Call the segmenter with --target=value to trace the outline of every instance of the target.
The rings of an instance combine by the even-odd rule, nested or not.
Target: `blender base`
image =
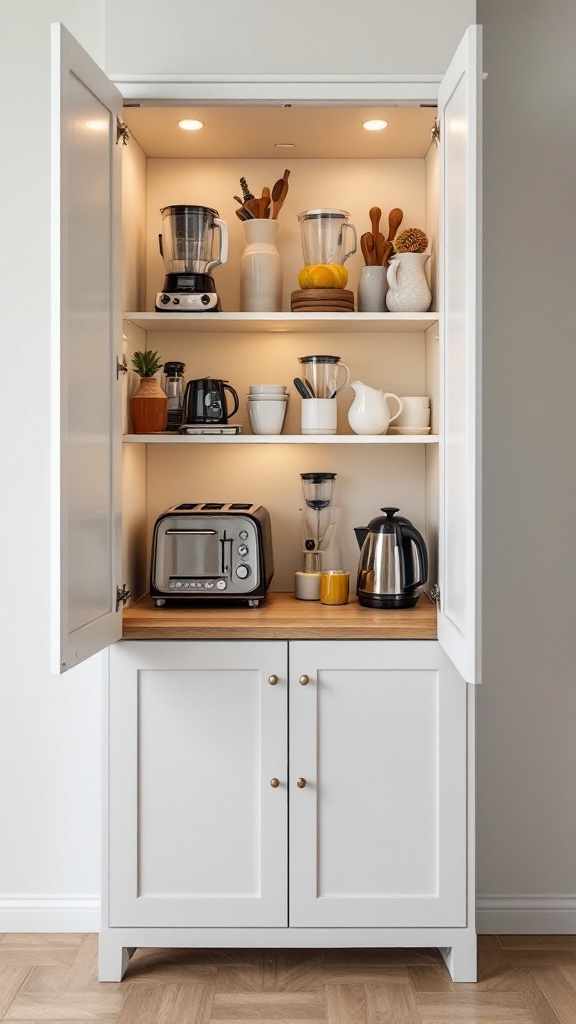
[[[199,273],[181,274],[166,274],[163,291],[156,294],[155,307],[156,312],[182,313],[195,312],[214,312],[221,311],[221,307],[219,297],[216,291],[214,279],[210,275]]]

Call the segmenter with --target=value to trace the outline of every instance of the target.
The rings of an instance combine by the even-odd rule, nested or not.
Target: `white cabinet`
[[[477,632],[479,430],[478,251],[479,29],[470,28],[440,86],[427,80],[318,80],[187,82],[188,102],[269,105],[284,88],[322,115],[322,105],[438,104],[441,160],[419,166],[414,218],[432,232],[439,312],[428,315],[254,316],[230,313],[166,320],[137,310],[122,323],[119,309],[117,91],[66,33],[56,32],[54,106],[62,133],[53,157],[54,254],[61,250],[61,266],[53,275],[53,501],[54,667],[64,670],[119,639],[123,585],[143,592],[152,525],[160,511],[183,500],[276,501],[272,516],[278,563],[275,583],[292,580],[301,544],[297,522],[299,472],[322,467],[337,470],[346,486],[349,567],[358,561],[351,528],[369,521],[381,504],[399,504],[425,533],[440,594],[437,642],[300,643],[284,630],[273,643],[150,642],[113,646],[108,724],[110,748],[101,974],[107,980],[120,978],[127,950],[136,945],[439,945],[458,981],[475,979],[472,855],[471,759],[465,683],[478,679]],[[163,351],[167,339],[186,350],[187,376],[227,376],[225,362],[235,354],[247,385],[249,365],[265,370],[269,379],[292,380],[301,348],[354,354],[354,373],[399,394],[433,394],[433,436],[428,439],[354,437],[341,430],[334,440],[237,438],[207,444],[196,438],[124,440],[124,497],[120,497],[122,355],[137,347],[163,348],[162,358],[182,358],[182,350]],[[149,177],[131,180],[127,250],[139,253],[149,295],[157,290],[161,273],[151,210],[189,195],[190,172],[185,160],[154,161]],[[372,161],[368,189],[351,142],[332,177],[328,160],[316,160],[315,196],[309,164],[291,177],[301,205],[341,206],[346,186],[363,219],[386,173]],[[226,170],[198,160],[194,186],[234,191]],[[286,761],[286,666],[277,668],[290,642],[290,762]],[[157,82],[156,98],[176,102],[178,84]],[[120,569],[120,536],[124,521],[125,570]],[[278,162],[261,160],[273,183]],[[221,278],[230,283],[239,248]],[[295,232],[285,231],[294,263]],[[396,168],[396,183],[407,180],[407,168]]]
[[[290,923],[297,927],[414,927],[465,926],[466,916],[466,687],[436,642],[375,642],[297,642],[290,645]],[[297,778],[303,778],[307,784],[299,790]]]
[[[324,945],[390,945],[412,932],[412,944],[441,945],[443,930],[467,938],[466,817],[467,761],[466,753],[467,689],[436,642],[135,641],[115,645],[111,652],[108,727],[108,892],[102,937],[104,981],[120,975],[122,947],[149,944],[150,928],[163,944],[183,938],[192,945],[215,944]]]
[[[153,642],[116,644],[111,651],[109,722],[110,777],[109,920],[110,927],[278,927],[287,926],[287,749],[286,716],[287,707],[286,644],[280,641],[252,643]]]

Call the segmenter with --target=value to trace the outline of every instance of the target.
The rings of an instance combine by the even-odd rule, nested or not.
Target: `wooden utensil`
[[[374,265],[374,239],[372,233],[366,232],[361,237],[361,249],[366,265],[369,266]]]
[[[253,198],[244,203],[243,209],[247,211],[254,218],[258,219],[260,216],[260,200]]]
[[[288,191],[288,178],[290,173],[289,169],[285,169],[283,178],[278,180],[275,184],[272,191],[272,219],[277,219],[279,213],[286,198]]]
[[[393,242],[394,239],[397,233],[403,218],[403,211],[398,208],[393,208],[390,212],[388,218],[388,233],[387,242]]]
[[[369,215],[372,227],[372,234],[374,243],[373,250],[373,265],[381,265],[384,257],[384,248],[386,241],[385,237],[380,229],[381,208],[374,207],[369,210]]]
[[[271,197],[270,190],[267,186],[262,189],[262,197],[258,200],[259,206],[259,218],[268,218],[270,214],[270,207]]]

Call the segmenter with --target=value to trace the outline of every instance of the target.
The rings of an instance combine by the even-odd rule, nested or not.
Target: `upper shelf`
[[[193,330],[204,333],[268,333],[272,332],[311,333],[407,333],[422,332],[438,323],[438,313],[244,313],[240,312],[200,313],[162,313],[126,312],[123,319],[144,330],[176,332],[189,332]]]

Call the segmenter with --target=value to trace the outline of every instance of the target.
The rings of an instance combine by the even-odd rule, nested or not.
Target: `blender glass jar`
[[[162,233],[159,237],[160,250],[164,260],[167,274],[203,273],[208,274],[215,267],[226,262],[228,253],[228,231],[226,223],[218,218],[218,211],[208,207],[189,205],[176,205],[162,208]],[[215,227],[219,230],[220,237],[218,254],[214,259],[213,252]]]
[[[349,213],[343,210],[333,209],[312,209],[299,214],[298,218],[301,228],[301,234],[304,262],[306,266],[317,264],[333,264],[342,265],[348,257],[355,253],[357,248],[357,238],[355,226],[349,222]],[[346,251],[345,239],[347,231],[352,232],[352,248]]]

